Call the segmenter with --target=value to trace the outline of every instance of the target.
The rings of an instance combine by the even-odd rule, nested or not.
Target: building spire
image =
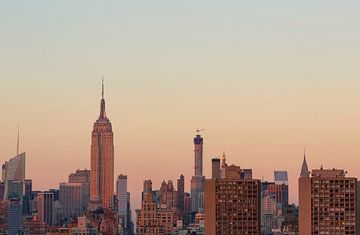
[[[19,154],[19,126],[16,128],[18,128],[17,139],[17,152],[16,156],[20,155]]]
[[[227,167],[226,158],[225,151],[223,151],[223,154],[221,158],[222,162],[221,164],[221,168],[223,168]]]
[[[306,158],[306,150],[304,147],[304,157],[301,170],[300,177],[309,177],[309,172],[307,163]]]
[[[104,99],[104,78],[102,75],[102,99]]]
[[[102,97],[100,107],[100,114],[99,119],[106,119],[105,105],[104,92],[104,79],[102,75]]]

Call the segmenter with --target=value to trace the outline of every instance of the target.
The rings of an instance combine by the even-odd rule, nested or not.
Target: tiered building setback
[[[112,126],[110,120],[107,118],[105,110],[104,89],[104,84],[102,87],[102,97],[100,107],[100,114],[98,119],[94,124],[92,133],[91,144],[91,161],[90,184],[90,199],[92,203],[97,203],[104,208],[110,208],[112,199],[114,194],[114,154],[113,135]]]

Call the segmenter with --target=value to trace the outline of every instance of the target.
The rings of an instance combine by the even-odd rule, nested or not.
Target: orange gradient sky
[[[16,154],[17,124],[21,131],[20,150],[27,152],[26,176],[33,179],[34,189],[58,188],[59,182],[66,181],[69,174],[77,169],[90,167],[90,136],[93,123],[98,116],[101,91],[101,74],[105,77],[105,94],[107,114],[113,124],[115,151],[115,174],[127,174],[134,208],[139,207],[143,179],[152,179],[154,188],[159,188],[161,181],[171,179],[175,182],[181,173],[185,175],[187,192],[193,171],[193,139],[196,128],[204,128],[204,174],[210,176],[210,158],[226,151],[228,162],[252,169],[255,177],[272,181],[274,170],[287,170],[289,174],[290,202],[297,202],[297,178],[300,172],[304,145],[307,149],[309,167],[344,168],[353,176],[360,177],[360,91],[360,45],[359,16],[360,3],[356,1],[304,1],[297,3],[287,1],[256,3],[205,1],[139,1],[110,1],[103,3],[92,1],[66,1],[56,2],[42,1],[17,3],[12,1],[0,4],[0,78],[1,108],[0,159],[2,163]]]

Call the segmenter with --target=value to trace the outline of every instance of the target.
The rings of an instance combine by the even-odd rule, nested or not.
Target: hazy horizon
[[[115,161],[115,178],[121,173],[128,175],[128,188],[132,195],[132,208],[139,208],[143,180],[152,178],[154,189],[159,188],[162,180],[175,180],[183,173],[185,177],[186,191],[190,191],[190,182],[194,166],[193,140],[196,128],[204,128],[204,174],[209,178],[211,158],[226,152],[228,162],[246,168],[252,168],[254,177],[271,181],[275,170],[287,170],[289,175],[290,202],[297,202],[297,180],[300,173],[305,146],[309,168],[339,168],[347,170],[350,176],[360,177],[359,163],[360,111],[360,65],[359,1],[304,1],[298,2],[188,1],[181,1],[109,1],[105,2],[89,1],[9,1],[0,3],[0,59],[2,126],[0,134],[0,159],[2,163],[16,154],[17,125],[21,126],[20,150],[27,152],[26,177],[33,179],[34,190],[55,188],[77,169],[90,168],[90,145],[92,125],[99,115],[101,92],[101,75],[105,78],[106,111],[114,129]]]

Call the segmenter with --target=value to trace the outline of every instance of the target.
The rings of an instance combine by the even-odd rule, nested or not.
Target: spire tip
[[[104,99],[104,76],[102,76],[102,99]]]

